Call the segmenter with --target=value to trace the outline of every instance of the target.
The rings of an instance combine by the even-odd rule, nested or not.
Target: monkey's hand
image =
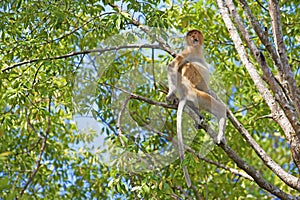
[[[170,64],[169,62],[168,68],[172,68],[173,70],[178,71],[178,67],[183,63],[185,59],[183,55],[182,54],[178,54],[171,62]]]
[[[169,92],[166,97],[166,101],[172,104],[178,104],[178,99],[175,94],[174,92]]]
[[[215,139],[215,143],[217,144],[221,144],[222,143],[227,144],[226,138],[225,137],[223,133],[221,134],[219,133]]]
[[[168,64],[168,68],[174,70],[174,68],[176,60],[173,60],[172,62]]]

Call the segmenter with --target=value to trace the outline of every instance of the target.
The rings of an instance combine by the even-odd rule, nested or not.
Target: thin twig
[[[191,187],[197,199],[198,200],[202,200],[202,199],[197,189],[194,185],[191,185]]]
[[[153,81],[154,89],[157,90],[156,79],[154,67],[155,68],[154,62],[155,64],[154,53],[154,49],[152,49],[152,71]]]
[[[43,65],[40,65],[37,69],[34,75],[34,78],[32,84],[32,89],[33,89],[36,82],[38,73],[41,68]]]
[[[161,38],[162,37],[156,36],[156,41],[158,42],[160,47],[174,57],[176,56],[176,52],[171,49],[170,45]],[[133,18],[133,15],[131,18],[131,23],[136,26],[138,27],[148,35],[151,36],[150,30],[145,26],[142,24],[137,20]],[[109,4],[109,5],[116,9],[120,12],[122,12],[122,9],[117,5],[110,3]]]
[[[191,197],[189,195],[184,189],[179,186],[174,186],[174,190],[175,189],[181,192],[184,196],[186,198],[189,200],[191,200]]]
[[[128,96],[125,100],[123,104],[122,105],[120,112],[119,111],[117,122],[118,136],[123,147],[127,146],[125,144],[125,143],[122,138],[123,134],[122,133],[122,120],[123,114],[128,103],[130,99],[130,96]]]
[[[255,181],[254,180],[252,177],[245,173],[233,168],[228,167],[222,164],[212,160],[205,158],[207,157],[202,156],[198,153],[192,149],[188,146],[185,146],[185,149],[190,152],[196,156],[200,159],[210,164],[212,164],[220,168],[230,172],[234,174],[238,175],[251,181]]]
[[[51,99],[49,99],[48,110],[48,123],[47,128],[45,134],[44,138],[43,136],[43,141],[42,146],[40,150],[40,155],[39,153],[38,159],[36,163],[36,167],[34,171],[32,173],[23,187],[20,193],[20,196],[22,196],[29,185],[32,181],[41,166],[41,162],[46,146],[47,138],[49,134],[50,130],[51,122],[50,117]]]
[[[135,186],[134,177],[133,179],[132,175],[133,177],[132,172],[129,172],[129,176],[131,187],[134,188]],[[136,190],[134,192],[133,190],[134,196],[134,200],[137,200],[138,196],[138,194]]]
[[[237,110],[233,112],[233,114],[242,113],[242,112],[252,110],[250,109],[255,108],[261,103],[251,103],[253,104],[248,105]]]
[[[273,119],[273,115],[271,114],[267,114],[269,115],[264,115],[257,118],[255,119],[257,120],[269,118],[267,119]]]
[[[127,45],[111,47],[106,48],[102,49],[84,50],[85,51],[72,52],[67,54],[56,56],[44,58],[37,58],[16,63],[1,70],[3,72],[4,72],[19,66],[32,63],[37,62],[48,60],[55,60],[72,57],[78,55],[94,53],[104,53],[104,52],[117,50],[133,48],[146,48],[163,49],[160,45],[150,44],[130,44],[132,45]]]
[[[117,12],[106,12],[108,13],[103,13],[98,16],[92,18],[87,21],[80,26],[79,26],[75,28],[69,32],[64,34],[59,37],[52,40],[46,42],[41,45],[44,45],[48,43],[51,43],[62,39],[70,35],[71,35],[77,31],[81,29],[88,24],[97,18],[99,18],[105,15],[115,14]]]
[[[255,1],[259,4],[259,5],[262,9],[263,7],[263,10],[267,12],[269,10],[267,8],[263,6],[261,2],[258,0]]]

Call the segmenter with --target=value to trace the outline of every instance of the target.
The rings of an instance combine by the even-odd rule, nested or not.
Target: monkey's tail
[[[181,162],[183,162],[184,158],[184,147],[182,133],[182,118],[183,110],[186,104],[186,100],[185,98],[181,100],[180,101],[178,105],[177,116],[177,135],[178,139],[179,153]],[[189,188],[191,186],[191,182],[188,171],[186,166],[183,166],[183,170],[186,182]]]

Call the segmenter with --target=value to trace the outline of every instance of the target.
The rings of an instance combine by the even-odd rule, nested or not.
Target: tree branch
[[[283,199],[290,199],[294,198],[290,195],[281,190],[264,179],[257,170],[255,170],[252,166],[248,164],[232,149],[226,144],[222,141],[219,145],[227,155],[230,158],[236,163],[238,167],[244,170],[247,174],[251,176],[256,183],[262,188],[279,197]],[[201,125],[204,130],[209,134],[211,138],[215,138],[216,134],[209,125],[203,122]],[[221,2],[223,1],[221,0],[217,0]]]
[[[273,185],[268,182],[260,176],[260,175],[254,168],[249,165],[234,152],[230,147],[223,143],[222,142],[219,146],[223,149],[230,158],[236,162],[239,167],[247,172],[255,181],[260,186],[273,194],[277,195],[277,196],[285,199],[289,199],[292,198],[292,197]],[[215,138],[216,134],[207,124],[203,123],[202,126],[206,131],[212,138]],[[137,21],[133,20],[133,23],[138,26],[141,27],[142,30],[148,34],[149,34],[148,30]],[[218,0],[218,4],[223,4],[222,0]],[[160,45],[164,44],[159,41],[158,41]],[[270,93],[268,97],[272,97]],[[175,56],[175,53],[171,55]],[[257,75],[259,78],[258,74],[254,74]],[[238,44],[242,44],[241,42]],[[173,51],[169,51],[167,52],[171,52]],[[261,82],[258,83],[261,84]]]
[[[130,95],[129,97],[127,97],[122,105],[122,107],[118,115],[117,123],[118,135],[120,141],[123,147],[127,146],[126,145],[122,138],[123,135],[122,130],[122,117],[126,107],[130,99]]]
[[[85,51],[72,52],[67,54],[56,56],[45,58],[37,58],[16,63],[1,70],[3,72],[4,72],[19,66],[36,62],[48,60],[55,60],[72,57],[78,55],[94,53],[103,53],[109,51],[119,50],[123,49],[136,48],[140,49],[143,48],[147,48],[160,49],[165,50],[160,45],[148,44],[133,44],[131,45],[126,45],[122,46],[110,47],[102,49],[85,50]]]
[[[259,92],[271,110],[275,120],[276,120],[286,134],[286,136],[290,141],[290,133],[296,132],[295,131],[291,124],[286,118],[285,113],[280,109],[272,95],[266,86],[265,86],[263,81],[257,71],[253,65],[249,60],[248,54],[245,49],[237,31],[231,20],[229,16],[228,10],[225,8],[223,4],[221,4],[219,8],[220,8],[221,13],[226,26],[229,31],[231,37],[235,44],[235,47],[243,63],[255,84]],[[220,5],[220,0],[218,0],[218,1]]]
[[[197,188],[193,185],[191,185],[191,187],[194,193],[197,200],[202,200],[202,199],[199,193]]]
[[[295,124],[297,123],[292,121],[297,119],[296,113],[291,109],[289,108],[289,104],[280,88],[278,86],[276,80],[273,75],[268,66],[262,54],[258,49],[254,43],[250,38],[250,35],[246,28],[243,24],[241,19],[237,13],[234,5],[232,0],[226,0],[226,3],[229,9],[229,10],[238,26],[239,30],[240,30],[252,53],[261,67],[265,77],[266,81],[270,86],[275,95],[276,100],[280,103],[289,119]],[[248,133],[245,133],[246,129],[240,129],[240,131],[244,137],[254,149],[259,156],[272,171],[282,180],[287,184],[300,192],[300,185],[297,184],[297,178],[292,176],[291,177],[287,176],[290,175],[284,171],[278,164],[272,161],[260,147]],[[281,117],[280,122],[278,118],[274,119],[282,126],[284,126],[289,122],[287,118]],[[297,166],[300,161],[297,155],[297,150],[295,153],[293,148],[292,150],[293,158]],[[239,123],[232,114],[230,110],[226,110],[232,118],[230,118],[233,123]],[[290,144],[293,143],[291,135],[294,133],[287,133],[285,132]],[[241,124],[235,126],[237,129],[242,126]],[[273,115],[275,111],[270,107]],[[300,149],[300,140],[298,144]],[[261,152],[266,155],[260,155]],[[245,137],[244,134],[249,135]],[[295,180],[291,181],[293,177]],[[267,159],[263,159],[267,156]],[[248,141],[247,138],[251,139]],[[253,141],[256,143],[251,143]]]
[[[298,125],[298,129],[296,129],[297,136],[298,136],[300,140],[300,126],[298,120],[299,122],[300,110],[300,97],[296,94],[299,94],[300,90],[297,87],[296,82],[294,78],[293,73],[289,65],[286,49],[283,38],[280,15],[279,1],[277,0],[269,0],[269,11],[272,21],[272,26],[275,43],[276,49],[282,63],[283,68],[284,70],[284,74],[288,84],[290,96],[295,107],[298,115],[296,119],[294,119],[298,122],[293,124]]]
[[[299,120],[300,112],[300,97],[297,97],[297,93],[300,92],[296,85],[295,78],[294,80],[293,74],[290,67],[289,68],[288,60],[286,56],[285,47],[283,42],[280,21],[280,14],[278,4],[277,5],[277,11],[272,11],[271,6],[273,5],[271,1],[270,6],[270,13],[273,21],[275,20],[276,22],[271,22],[276,24],[276,32],[274,32],[279,40],[276,44],[281,46],[281,49],[285,55],[281,55],[276,50],[273,45],[269,41],[267,36],[261,27],[258,21],[252,13],[250,8],[245,0],[239,0],[249,19],[256,33],[259,37],[262,43],[263,43],[270,54],[276,66],[277,66],[280,77],[280,84],[284,85],[285,82],[287,82],[289,87],[289,92],[291,95],[298,117]],[[300,139],[300,129],[297,134]],[[280,57],[282,56],[285,58]],[[273,23],[273,29],[274,25]]]
[[[298,183],[298,178],[288,173],[279,165],[274,161],[271,158],[259,145],[248,132],[243,126],[235,117],[232,112],[228,109],[227,110],[227,115],[231,122],[247,142],[253,148],[256,153],[260,158],[268,167],[270,169],[286,184],[295,189],[299,191],[300,191],[300,186]]]
[[[243,9],[246,13],[251,23],[251,24],[261,41],[265,46],[267,50],[270,54],[273,60],[279,71],[280,77],[280,83],[282,84],[284,80],[283,79],[283,75],[284,73],[281,61],[275,49],[269,40],[267,34],[265,34],[265,32],[261,27],[259,21],[255,18],[250,9],[247,2],[244,0],[239,0],[240,4],[241,4]]]
[[[84,22],[82,25],[75,28],[69,32],[65,33],[58,37],[52,40],[50,40],[42,44],[43,45],[48,44],[46,43],[51,43],[62,39],[69,36],[70,35],[71,35],[81,29],[85,26],[90,23],[97,18],[100,18],[106,15],[108,15],[116,13],[117,12],[105,12],[107,13],[103,13],[98,16],[92,18]]]
[[[129,97],[131,98],[135,98],[133,99],[141,100],[148,103],[152,105],[160,106],[166,108],[177,109],[177,105],[173,105],[162,102],[158,102],[148,98],[138,95],[134,93],[132,93],[122,88],[120,88],[116,86],[111,85],[103,82],[102,82],[98,84],[109,86],[121,91],[131,96]]]
[[[261,187],[273,194],[284,199],[288,199],[292,198],[291,196],[285,193],[281,190],[275,186],[271,184],[261,177],[260,173],[253,168],[253,167],[249,165],[240,157],[238,155],[235,151],[230,148],[227,144],[221,143],[219,146],[223,149],[228,156],[229,157],[237,164],[239,168],[243,169],[246,173],[250,175],[257,184]],[[166,104],[161,102],[156,102],[152,100],[136,94],[127,91],[121,88],[120,88],[113,86],[115,88],[130,95],[131,95],[132,98],[138,99],[153,105],[162,106],[162,107],[176,109],[177,107],[178,106]],[[211,138],[216,138],[216,134],[210,126],[204,122],[200,126],[209,134]],[[110,85],[103,83],[99,83],[105,85]],[[243,177],[247,177],[247,175],[243,175]],[[188,150],[192,150],[188,147],[187,148]],[[250,176],[249,179],[251,179]]]
[[[235,44],[235,47],[243,63],[247,69],[250,75],[256,86],[270,108],[273,108],[272,111],[277,110],[275,111],[280,111],[276,103],[268,89],[266,88],[261,79],[254,66],[250,63],[248,58],[247,53],[239,36],[237,31],[230,18],[228,11],[224,5],[222,0],[216,0],[223,19],[228,30]],[[288,199],[292,198],[291,196],[272,185],[261,177],[255,169],[248,165],[240,158],[235,153],[235,152],[226,145],[222,143],[220,145],[230,158],[234,160],[240,168],[244,169],[250,176],[252,176],[256,183],[266,190],[279,197],[284,199]],[[290,124],[289,128],[293,131],[293,130]],[[284,115],[282,111],[280,112]],[[285,125],[283,128],[287,127]]]
[[[48,120],[47,129],[45,133],[45,136],[41,139],[43,140],[42,147],[41,147],[37,162],[36,163],[36,167],[34,171],[32,173],[23,187],[20,193],[20,196],[22,196],[29,185],[32,181],[41,166],[41,162],[46,146],[47,138],[49,134],[50,130],[51,123],[50,116],[51,101],[49,98],[48,109],[49,114],[48,116]]]
[[[230,172],[234,174],[238,175],[251,181],[255,181],[254,180],[252,177],[245,173],[233,168],[228,167],[222,164],[206,158],[197,153],[191,148],[189,146],[185,146],[185,149],[190,152],[192,153],[200,159],[210,164],[212,164],[220,168]]]
[[[240,172],[236,169],[230,168],[214,161],[208,159],[195,152],[194,150],[189,147],[190,146],[185,145],[185,149],[192,153],[200,159],[206,162],[217,166],[218,167],[230,172],[236,174],[252,181],[253,181],[253,178],[247,174]],[[163,102],[161,105],[161,102],[156,102],[152,100],[130,92],[118,87],[109,85],[110,86],[125,93],[129,95],[130,97],[131,98],[143,101],[152,105],[161,106],[167,108],[177,109],[177,105],[165,105]],[[156,133],[162,137],[164,137],[164,134],[156,130],[155,130],[149,126],[146,125],[146,128]],[[107,85],[109,84],[101,83],[99,84]],[[118,118],[118,123],[120,127],[120,124],[119,120]],[[212,131],[212,129],[210,128],[208,129]],[[211,134],[215,134],[215,135],[217,134],[213,133]],[[128,98],[127,98],[128,100],[130,99]]]
[[[297,115],[293,110],[289,104],[290,104],[287,100],[287,98],[283,92],[282,91],[280,87],[278,87],[277,81],[271,71],[267,64],[264,56],[260,50],[259,50],[251,39],[250,33],[249,32],[243,24],[242,20],[238,14],[232,1],[233,0],[226,0],[226,3],[229,9],[229,10],[238,26],[238,28],[242,34],[242,35],[251,51],[254,57],[259,64],[262,70],[264,75],[263,77],[270,87],[272,91],[275,95],[276,101],[278,101],[280,104],[285,113],[292,124],[297,124],[298,120]],[[295,130],[300,128],[300,126],[296,125],[298,126],[292,126],[296,129]]]
[[[264,179],[261,176],[254,168],[249,165],[233,151],[230,147],[223,143],[222,142],[219,146],[223,149],[230,158],[236,162],[239,167],[247,172],[255,181],[260,186],[273,194],[277,195],[277,196],[285,199],[289,199],[292,198],[292,197],[273,185],[268,182]],[[216,134],[207,124],[203,123],[202,126],[206,131],[212,138],[215,138]],[[140,24],[139,22],[133,19],[132,20],[134,25],[139,26],[145,33],[150,34],[148,29]],[[257,82],[257,84],[262,84],[261,88],[265,89],[263,86],[262,81],[256,71],[254,71],[258,77],[260,81],[261,82]],[[139,96],[138,98],[141,100],[147,100],[149,104],[150,103],[155,103],[151,101],[153,100],[148,100],[143,97]],[[160,40],[160,38],[156,38],[159,44],[165,47],[163,42],[158,40]],[[169,52],[173,52],[169,50],[165,50],[168,52],[172,55],[174,56],[176,55],[175,53],[171,53]],[[272,98],[271,94],[269,93],[267,97],[271,97]],[[119,9],[120,10],[118,6],[112,5],[115,7]],[[219,0],[219,3],[223,4],[221,0]],[[241,42],[238,44],[242,44]]]
[[[170,55],[174,57],[176,56],[176,52],[172,50],[168,43],[164,42],[164,40],[158,36],[156,36],[156,40],[162,48],[164,50],[170,54]],[[145,26],[139,23],[140,22],[132,18],[132,23],[137,26],[146,33],[146,34],[151,35],[151,34],[148,28]]]
[[[177,186],[175,185],[173,188],[179,191],[183,194],[186,199],[191,200],[192,200],[188,193],[182,188],[183,187]],[[178,199],[180,199],[179,197]]]

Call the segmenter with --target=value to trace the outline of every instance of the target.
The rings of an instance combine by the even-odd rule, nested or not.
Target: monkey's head
[[[193,29],[195,30],[191,30],[187,33],[186,38],[186,42],[187,46],[191,46],[195,47],[198,46],[202,46],[203,44],[204,38],[202,32],[198,31],[200,30]]]

